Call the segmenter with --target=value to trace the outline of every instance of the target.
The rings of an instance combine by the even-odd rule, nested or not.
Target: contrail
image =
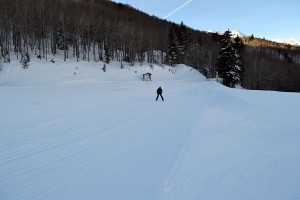
[[[164,17],[164,19],[166,19],[178,11],[192,2],[194,0],[190,0],[188,1],[173,11],[169,13],[169,14]]]

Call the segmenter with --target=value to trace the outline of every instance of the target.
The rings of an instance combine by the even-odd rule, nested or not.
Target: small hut
[[[146,74],[142,74],[143,77],[143,81],[151,81],[151,75],[153,74],[149,73],[144,73]]]

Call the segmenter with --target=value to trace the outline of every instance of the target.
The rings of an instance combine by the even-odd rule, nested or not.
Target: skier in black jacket
[[[160,86],[157,90],[157,94],[156,101],[157,101],[159,97],[159,95],[164,102],[164,99],[162,95],[163,90],[162,89]]]

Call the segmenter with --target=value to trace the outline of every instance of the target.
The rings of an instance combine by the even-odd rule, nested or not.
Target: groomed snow
[[[262,91],[250,91],[239,89],[229,89],[213,81],[208,81],[196,71],[183,65],[174,68],[155,66],[151,69],[148,65],[120,68],[120,63],[114,62],[107,66],[107,72],[102,71],[103,64],[91,62],[62,61],[56,57],[54,63],[32,59],[28,69],[22,69],[18,60],[4,65],[0,75],[0,200],[65,200],[69,199],[76,200],[124,199],[195,200],[252,200],[256,199],[269,200],[300,200],[300,194],[300,97],[299,93],[286,93]],[[165,101],[155,101],[156,90],[161,85]],[[143,82],[141,73],[152,72],[152,82]]]

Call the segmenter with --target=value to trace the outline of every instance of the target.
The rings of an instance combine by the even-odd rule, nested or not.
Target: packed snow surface
[[[103,64],[92,62],[60,61],[59,59],[54,63],[32,59],[28,69],[24,70],[17,61],[3,65],[0,77],[0,200],[98,200],[102,199],[131,200],[137,199],[166,200],[214,200],[218,199],[227,200],[300,200],[300,97],[299,93],[286,93],[263,91],[249,91],[241,89],[229,89],[212,80],[208,81],[195,70],[183,65],[172,67],[162,67],[155,65],[151,68],[148,64],[132,67],[125,65],[124,69],[120,69],[120,63],[114,62],[108,65],[106,73],[102,71]],[[155,101],[158,86],[162,87],[165,101]],[[143,82],[141,73],[152,72],[152,82]]]

